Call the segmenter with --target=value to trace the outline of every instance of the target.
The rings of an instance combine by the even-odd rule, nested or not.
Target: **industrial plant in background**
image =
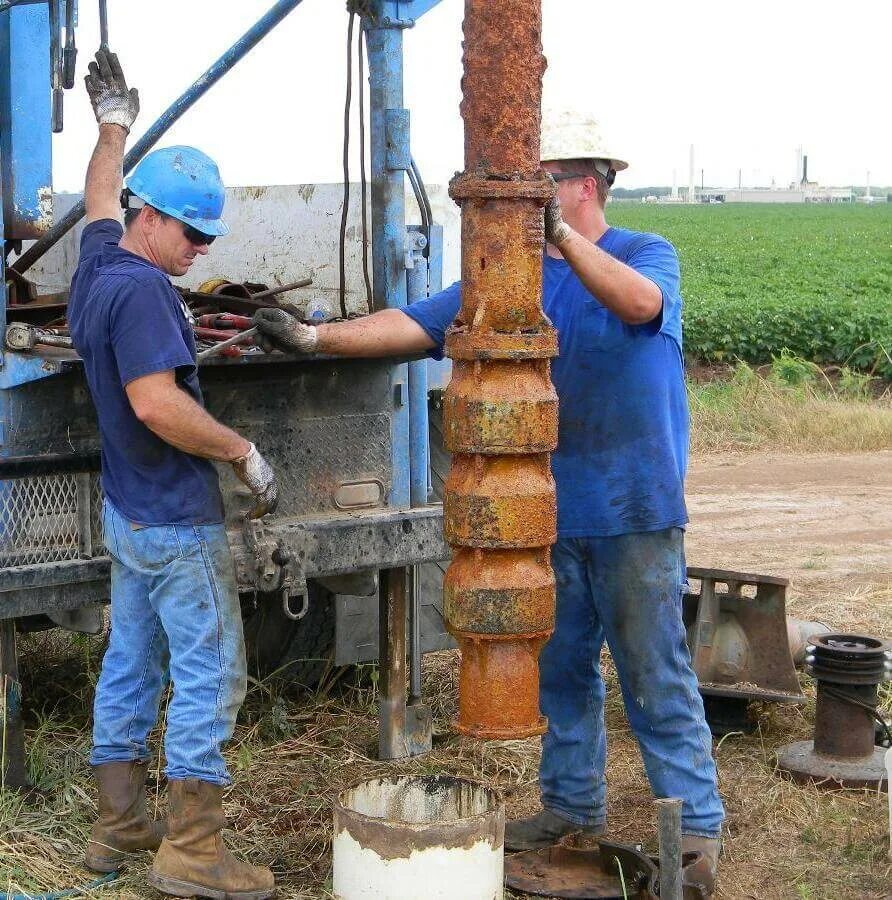
[[[796,164],[793,178],[787,187],[777,186],[773,177],[769,187],[744,187],[742,183],[742,169],[738,176],[737,188],[706,188],[704,182],[704,169],[700,170],[700,187],[695,182],[695,149],[691,144],[689,158],[689,179],[687,188],[679,190],[674,171],[672,192],[666,195],[649,195],[643,198],[644,202],[671,203],[715,203],[734,202],[757,203],[843,203],[862,202],[871,203],[885,198],[871,194],[869,171],[867,175],[865,194],[857,197],[853,187],[836,187],[824,186],[808,179],[808,157],[801,146],[796,149]]]

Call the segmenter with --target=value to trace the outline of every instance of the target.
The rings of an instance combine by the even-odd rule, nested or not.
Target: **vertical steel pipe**
[[[403,108],[403,24],[382,16],[362,19],[367,36],[370,108],[370,138],[369,143],[371,171],[373,279],[373,300],[376,309],[406,307],[407,291],[405,259],[407,241],[405,223],[405,172],[410,166],[408,111]],[[392,367],[393,410],[391,420],[393,474],[388,503],[396,508],[410,506],[410,456],[408,378],[408,364],[400,363]]]
[[[659,880],[660,888],[659,895],[662,900],[682,900],[683,895],[682,872],[683,855],[682,850],[682,831],[681,820],[683,801],[677,798],[656,799],[658,819],[659,859],[660,869]]]
[[[16,651],[16,629],[14,619],[0,619],[0,790],[19,790],[30,786],[25,765],[24,728],[21,713],[21,692]]]
[[[411,361],[408,366],[410,489],[410,500],[412,508],[428,504],[429,469],[429,443],[427,359]],[[406,271],[408,303],[413,303],[426,297],[428,288],[428,266],[425,257],[419,253],[414,257],[414,266]]]
[[[408,755],[405,738],[407,697],[406,678],[406,590],[407,568],[402,567],[391,569],[381,569],[379,576],[379,753],[380,759],[396,759]]]
[[[538,703],[538,654],[553,629],[555,587],[549,548],[556,538],[556,507],[548,454],[557,444],[557,397],[550,381],[549,358],[557,354],[556,334],[541,309],[543,229],[542,207],[553,191],[539,166],[541,81],[545,66],[541,45],[541,0],[465,0],[462,116],[465,124],[465,171],[452,180],[449,193],[462,207],[462,307],[445,345],[455,367],[444,401],[444,438],[454,460],[445,488],[444,531],[454,553],[444,584],[444,604],[448,625],[462,651],[457,731],[480,738],[507,739],[542,733],[547,725]]]

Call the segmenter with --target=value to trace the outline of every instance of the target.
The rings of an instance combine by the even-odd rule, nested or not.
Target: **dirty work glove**
[[[232,461],[232,466],[237,477],[249,488],[256,499],[255,503],[246,516],[250,519],[256,519],[274,511],[278,502],[278,487],[275,475],[271,467],[262,456],[253,443],[251,443],[249,453]]]
[[[254,313],[253,324],[259,331],[255,342],[266,352],[277,349],[287,352],[310,354],[317,349],[318,333],[315,327],[307,325],[284,310],[275,308],[261,308]]]
[[[128,89],[124,75],[116,54],[100,49],[95,55],[95,62],[89,62],[89,72],[85,78],[85,84],[98,124],[117,124],[129,132],[130,127],[138,115],[139,109],[138,89]]]
[[[562,216],[561,205],[555,192],[544,208],[544,228],[546,241],[556,247],[565,240],[571,233],[571,228],[563,221]],[[557,186],[550,174],[546,177],[555,187],[557,191]]]

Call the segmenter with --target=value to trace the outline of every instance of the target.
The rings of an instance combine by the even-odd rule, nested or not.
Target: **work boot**
[[[107,873],[118,870],[129,853],[142,850],[157,850],[166,831],[166,823],[149,819],[146,810],[145,788],[147,765],[139,761],[123,761],[101,764],[93,768],[99,796],[99,818],[92,828],[91,839],[86,848],[85,865],[93,871]]]
[[[582,826],[562,818],[547,809],[544,809],[531,817],[507,821],[505,831],[505,849],[509,851],[519,851],[537,849],[554,845],[565,835],[577,832],[589,836],[602,835],[606,830],[606,825]]]
[[[683,878],[684,884],[698,887],[705,897],[711,897],[714,890],[717,867],[722,841],[718,838],[710,838],[689,834],[682,834],[682,853],[700,853],[699,859],[684,867],[683,872]]]
[[[236,858],[223,844],[221,833],[226,824],[222,804],[223,787],[199,779],[169,780],[170,811],[168,818],[169,830],[158,851],[148,877],[149,883],[163,893],[177,897],[197,897],[215,900],[265,900],[275,895],[274,876],[269,869],[251,865]]]

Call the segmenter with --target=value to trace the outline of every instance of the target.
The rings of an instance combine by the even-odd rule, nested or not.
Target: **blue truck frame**
[[[419,565],[447,557],[440,504],[429,503],[428,368],[426,361],[304,360],[279,356],[207,360],[199,374],[210,411],[257,442],[282,475],[284,502],[275,515],[255,524],[244,519],[244,499],[234,478],[220,470],[240,588],[267,602],[280,602],[288,619],[298,619],[314,596],[306,582],[337,583],[330,590],[350,595],[371,570],[381,572],[377,609],[381,668],[381,755],[385,759],[423,751],[430,746],[430,717],[415,693],[406,698],[405,657],[408,645],[413,684],[420,679],[419,597],[409,576]],[[7,754],[1,775],[5,786],[25,785],[20,688],[15,654],[16,623],[47,615],[53,623],[77,626],[79,613],[108,598],[109,561],[101,539],[98,431],[80,363],[72,354],[50,350],[14,353],[4,344],[0,351],[0,723]],[[21,302],[31,287],[22,279],[27,266],[83,216],[82,203],[53,223],[51,133],[61,119],[56,63],[62,42],[62,0],[12,0],[0,4],[0,216],[5,251],[0,258],[0,335],[18,307],[9,305],[11,286]],[[440,288],[442,273],[442,231],[432,222],[421,179],[410,152],[409,111],[403,107],[403,43],[405,31],[440,0],[374,0],[358,7],[368,46],[372,199],[373,307],[398,309]],[[280,0],[144,133],[125,157],[128,172],[181,115],[302,0]],[[427,221],[407,229],[404,193],[407,173]],[[339,501],[344,485],[358,489],[359,502]],[[21,240],[38,241],[22,253]],[[8,267],[10,250],[20,255]],[[334,485],[326,494],[317,484]]]

